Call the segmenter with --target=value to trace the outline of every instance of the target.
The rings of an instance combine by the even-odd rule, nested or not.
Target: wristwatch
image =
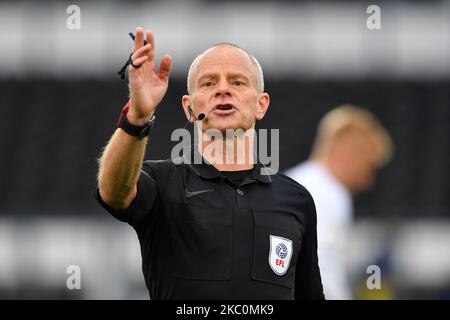
[[[143,125],[141,126],[137,126],[132,124],[128,122],[127,115],[128,112],[130,107],[130,102],[128,102],[122,110],[119,119],[117,123],[117,127],[121,128],[123,130],[128,134],[139,138],[140,140],[148,136],[149,136],[155,120],[155,115],[153,115],[151,119]]]

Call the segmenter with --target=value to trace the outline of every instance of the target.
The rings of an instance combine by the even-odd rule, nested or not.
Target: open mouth
[[[219,104],[215,106],[213,111],[218,114],[223,115],[225,115],[234,112],[236,109],[234,105],[230,104]]]
[[[222,110],[229,110],[234,108],[235,107],[231,104],[219,104],[215,106],[215,109]]]

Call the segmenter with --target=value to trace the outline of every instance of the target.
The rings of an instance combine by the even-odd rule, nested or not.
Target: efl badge
[[[270,235],[270,243],[269,260],[269,264],[272,270],[278,275],[284,275],[287,271],[289,267],[293,251],[293,247],[292,240],[287,239],[279,236]]]

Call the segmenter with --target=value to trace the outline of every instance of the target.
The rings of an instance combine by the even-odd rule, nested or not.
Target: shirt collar
[[[191,150],[192,159],[202,159],[201,163],[195,163],[195,161],[188,162],[190,166],[194,171],[198,175],[205,179],[213,179],[222,177],[219,171],[204,158],[199,153],[196,147],[192,147]],[[266,167],[258,159],[251,173],[251,178],[264,183],[268,183],[272,182],[270,175],[274,174]]]

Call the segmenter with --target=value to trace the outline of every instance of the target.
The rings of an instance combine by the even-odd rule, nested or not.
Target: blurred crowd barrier
[[[343,78],[379,77],[450,78],[450,1],[215,1],[199,0],[190,1],[78,1],[78,11],[68,8],[75,3],[55,1],[8,1],[0,3],[0,45],[2,52],[0,59],[0,77],[25,76],[36,74],[55,77],[103,77],[112,75],[111,70],[119,70],[132,48],[132,42],[128,35],[137,26],[152,30],[155,34],[157,55],[169,53],[173,56],[175,76],[185,76],[190,64],[197,54],[213,44],[220,42],[231,42],[241,45],[257,57],[265,70],[277,77],[296,76]],[[370,29],[367,22],[374,13],[368,7],[375,4],[379,7],[380,29]],[[79,13],[79,30],[67,27],[73,19],[75,12]]]
[[[68,216],[58,218],[43,215],[38,218],[18,219],[11,217],[0,217],[0,298],[5,299],[148,299],[148,293],[145,286],[141,270],[140,250],[136,235],[132,228],[107,216],[94,219],[84,217]],[[356,222],[348,252],[348,271],[355,299],[450,299],[450,258],[448,252],[450,245],[450,222],[446,220],[425,220],[421,219],[386,221],[374,219],[362,219]],[[74,265],[79,266],[81,277],[81,289],[69,289],[66,283],[71,274],[67,268]],[[372,274],[368,266],[379,266],[381,273],[380,288],[371,289],[367,288],[367,280]]]

